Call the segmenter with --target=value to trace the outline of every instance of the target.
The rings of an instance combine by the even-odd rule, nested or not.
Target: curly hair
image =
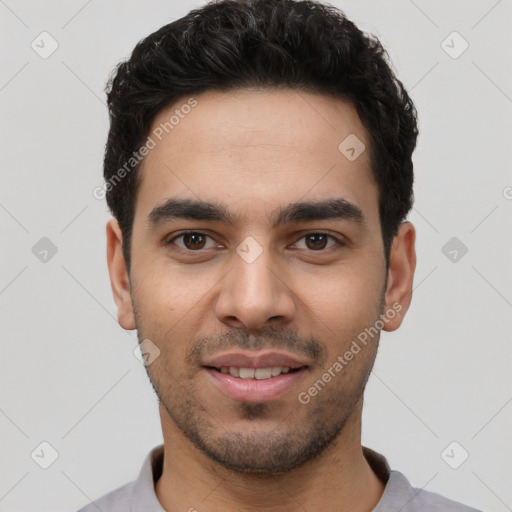
[[[107,203],[123,234],[123,254],[130,269],[130,243],[134,217],[139,162],[114,185],[112,179],[144,142],[157,114],[183,96],[197,94],[208,90],[225,91],[248,88],[276,88],[318,93],[349,101],[353,104],[369,136],[371,169],[379,191],[379,215],[387,265],[391,244],[413,203],[413,169],[412,156],[418,135],[416,110],[412,101],[392,70],[387,52],[375,36],[363,32],[337,8],[309,0],[221,0],[209,2],[178,20],[164,26],[138,43],[129,58],[116,67],[106,85],[110,122],[104,160],[104,173]]]

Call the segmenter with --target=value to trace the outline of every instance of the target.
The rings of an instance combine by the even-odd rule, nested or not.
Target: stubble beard
[[[226,469],[255,478],[280,475],[300,467],[319,456],[332,446],[343,431],[348,419],[354,414],[361,414],[364,391],[376,357],[380,336],[380,332],[372,341],[372,345],[365,346],[366,355],[357,374],[350,375],[356,382],[345,386],[347,379],[343,371],[336,376],[337,382],[326,386],[310,403],[303,405],[297,400],[296,406],[300,412],[301,421],[290,421],[289,416],[295,415],[294,410],[270,431],[252,429],[229,433],[229,427],[224,426],[216,413],[215,404],[203,404],[198,400],[199,393],[193,378],[196,372],[178,381],[176,377],[170,374],[165,364],[146,366],[148,377],[160,403],[179,430],[192,444],[212,461]],[[255,422],[272,419],[277,408],[269,403],[239,403],[238,407],[240,418]],[[138,340],[144,339],[139,319],[136,320]],[[384,294],[382,293],[379,310],[384,311]],[[249,348],[247,342],[238,345]],[[311,353],[315,353],[315,346],[311,346]],[[155,372],[155,366],[161,368]]]
[[[222,419],[217,419],[215,404],[201,404],[197,398],[199,390],[191,380],[179,383],[167,371],[162,381],[151,373],[151,367],[146,367],[148,376],[159,401],[171,419],[187,439],[211,460],[229,470],[248,475],[275,476],[291,471],[320,456],[338,438],[352,414],[360,414],[364,390],[376,356],[378,341],[376,336],[374,347],[364,347],[373,352],[365,362],[363,368],[357,377],[357,385],[348,393],[343,385],[345,380],[343,373],[336,376],[340,383],[337,387],[325,388],[308,404],[302,404],[297,400],[296,406],[300,413],[300,421],[291,422],[288,416],[295,415],[295,409],[270,431],[246,430],[239,432],[229,432],[227,427],[222,424]],[[237,408],[242,419],[255,422],[271,419],[276,410],[275,406],[265,403],[240,403]],[[167,380],[169,385],[162,385]]]

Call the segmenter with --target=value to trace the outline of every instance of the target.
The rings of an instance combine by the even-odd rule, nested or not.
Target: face
[[[151,130],[155,144],[144,160],[136,202],[129,278],[121,252],[122,237],[115,219],[107,227],[109,268],[121,325],[127,329],[137,328],[139,338],[161,353],[146,368],[171,431],[188,439],[212,460],[228,468],[247,473],[281,473],[317,457],[343,433],[349,419],[361,413],[362,394],[376,354],[380,329],[396,330],[408,306],[414,266],[414,233],[411,226],[402,227],[394,245],[387,274],[378,211],[378,190],[370,171],[368,135],[351,104],[323,96],[289,91],[242,91],[225,93],[207,92],[197,96],[194,108],[181,108],[189,98],[159,113]],[[358,157],[340,145],[351,134],[367,147]],[[178,108],[180,120],[166,133],[161,128]]]

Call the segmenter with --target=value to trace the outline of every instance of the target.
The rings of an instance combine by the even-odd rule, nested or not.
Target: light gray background
[[[108,124],[103,88],[109,72],[145,36],[203,3],[196,1],[44,1],[0,0],[2,63],[0,70],[1,150],[0,228],[1,232],[0,308],[3,339],[0,348],[0,511],[71,511],[136,477],[146,453],[162,440],[156,400],[144,368],[133,355],[137,336],[119,328],[107,273],[104,226],[109,217],[105,202],[94,199],[92,189],[102,184],[102,159]],[[418,262],[412,306],[400,331],[382,336],[380,354],[366,391],[363,443],[385,454],[393,468],[401,471],[416,485],[489,511],[512,510],[511,438],[512,403],[510,330],[512,314],[512,199],[511,145],[512,77],[512,0],[452,1],[402,0],[382,1],[334,0],[362,29],[376,34],[387,48],[398,74],[410,92],[419,110],[421,132],[415,158],[415,208],[410,217],[416,226]],[[48,469],[42,469],[30,456],[43,440],[51,444],[60,456]],[[454,440],[470,454],[458,469],[450,468],[440,454]],[[60,47],[44,60],[30,46],[43,30],[49,32]],[[440,45],[455,30],[469,43],[469,48],[455,60]],[[43,236],[54,242],[59,252],[44,264],[31,251]],[[441,250],[454,235],[468,247],[468,253],[454,263]],[[453,465],[463,452],[448,450]],[[447,44],[460,49],[460,41],[449,39]]]

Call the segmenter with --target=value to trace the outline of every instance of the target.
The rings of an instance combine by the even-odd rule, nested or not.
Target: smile
[[[224,366],[214,369],[225,375],[226,374],[243,379],[249,379],[264,380],[277,377],[282,374],[288,374],[286,373],[297,371],[298,368],[283,367],[253,368],[249,368],[230,366]]]
[[[202,367],[206,371],[207,377],[218,390],[225,396],[238,402],[257,403],[268,402],[282,397],[287,393],[296,388],[308,370],[307,365],[297,368],[279,367],[252,368],[231,366],[227,367],[223,366],[219,368],[213,367]]]

